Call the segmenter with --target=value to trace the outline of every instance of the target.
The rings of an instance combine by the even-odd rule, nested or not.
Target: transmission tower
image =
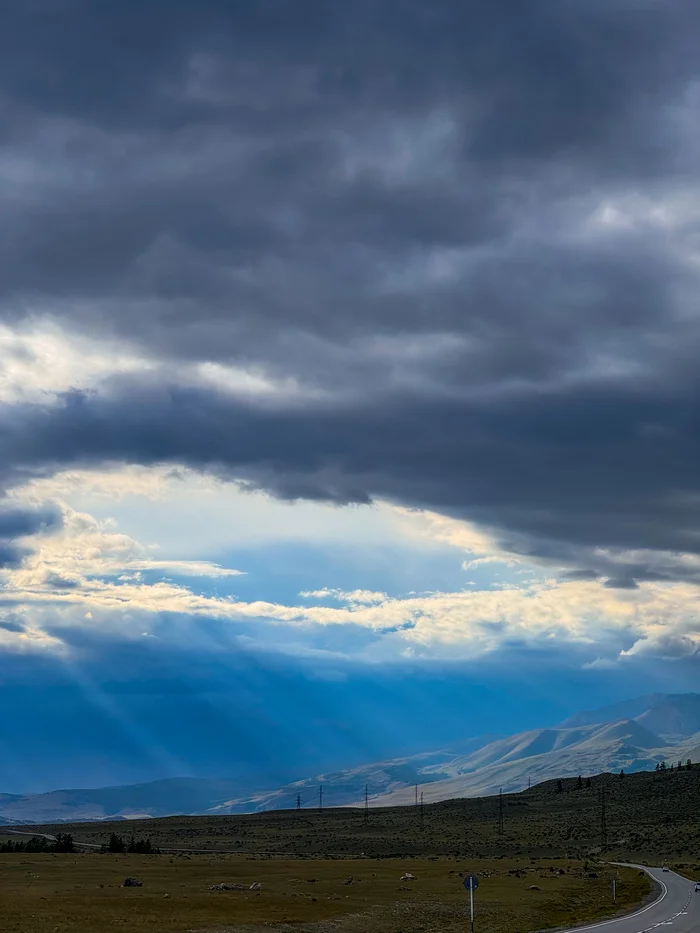
[[[502,787],[499,790],[499,816],[498,833],[503,835],[504,831],[504,823],[503,800],[503,796]]]
[[[607,851],[608,845],[607,823],[605,789],[604,783],[601,783],[601,821],[600,825],[601,847],[601,852]]]

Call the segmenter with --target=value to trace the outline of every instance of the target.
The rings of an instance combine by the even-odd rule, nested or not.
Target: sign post
[[[476,875],[465,875],[463,882],[464,887],[469,891],[470,899],[470,915],[471,933],[474,933],[474,891],[478,888],[479,882]]]

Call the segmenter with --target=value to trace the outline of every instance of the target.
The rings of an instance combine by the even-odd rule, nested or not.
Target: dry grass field
[[[611,897],[612,871],[619,877],[617,910],[627,911],[649,895],[649,881],[635,870],[604,867],[567,860],[531,859],[512,860],[394,859],[266,859],[238,856],[129,856],[92,853],[77,855],[0,855],[0,897],[3,933],[110,933],[121,929],[136,933],[185,933],[189,931],[240,933],[263,928],[272,933],[432,933],[465,933],[467,900],[459,873],[467,870],[478,874],[476,933],[519,933],[568,926],[614,913]],[[261,890],[212,891],[210,886],[222,882],[249,885],[259,881]],[[120,887],[127,875],[143,881],[141,889]],[[416,880],[401,882],[401,876],[408,870]]]
[[[480,876],[476,933],[519,933],[573,926],[611,913],[612,871],[619,871],[617,911],[627,911],[649,895],[649,880],[632,869],[614,869],[603,860],[639,861],[649,864],[669,863],[691,877],[700,876],[700,769],[660,775],[600,776],[581,789],[576,780],[550,782],[504,798],[505,832],[498,833],[498,798],[454,800],[424,807],[423,818],[415,807],[372,809],[368,816],[351,808],[270,812],[239,816],[186,816],[126,822],[24,826],[26,832],[71,833],[77,841],[100,848],[112,833],[148,837],[165,852],[159,856],[111,855],[88,849],[77,855],[0,854],[0,922],[3,933],[110,933],[115,930],[165,933],[307,933],[466,933],[466,899],[459,872],[474,871]],[[609,846],[603,854],[600,848],[601,787],[604,783]],[[212,891],[211,886],[220,882],[245,884],[246,890]],[[126,876],[142,879],[143,888],[121,888]],[[406,870],[417,876],[414,881],[399,881]],[[247,889],[254,881],[263,884],[258,892]]]

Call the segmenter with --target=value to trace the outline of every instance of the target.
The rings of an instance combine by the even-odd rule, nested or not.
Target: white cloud
[[[63,500],[65,526],[54,534],[37,536],[30,542],[35,549],[17,569],[3,572],[0,604],[28,609],[33,623],[25,633],[5,632],[0,643],[32,642],[58,649],[52,625],[108,626],[126,637],[143,637],[143,632],[167,638],[145,618],[165,614],[196,619],[212,618],[258,628],[260,642],[279,647],[279,627],[287,628],[286,643],[303,650],[325,650],[308,644],[309,637],[332,640],[331,627],[352,626],[369,634],[374,656],[385,658],[432,656],[475,658],[512,644],[582,646],[596,652],[587,666],[602,668],[619,659],[645,654],[679,658],[694,653],[700,640],[698,589],[690,583],[643,583],[636,589],[611,589],[597,582],[524,579],[481,590],[470,580],[460,592],[413,592],[400,597],[369,589],[318,588],[301,593],[300,605],[220,596],[210,591],[212,580],[236,577],[241,571],[194,555],[178,554],[179,537],[166,552],[120,530],[113,520],[74,508]],[[242,493],[231,486],[180,471],[127,469],[105,473],[70,471],[49,480],[39,480],[14,493],[16,499],[40,503],[48,493],[89,500],[108,510],[129,500],[141,514],[149,503],[178,526],[184,539],[190,531],[189,516],[203,512],[219,516],[228,497],[235,508],[252,501],[268,518],[288,516],[290,525],[270,538],[299,535],[297,507]],[[319,536],[327,534],[331,516],[338,521],[340,531],[347,532],[358,514],[357,541],[366,540],[375,527],[427,547],[447,544],[473,554],[472,566],[495,561],[509,562],[512,556],[500,551],[491,536],[472,525],[428,512],[414,512],[382,504],[370,510],[341,510],[319,507]],[[239,542],[261,540],[251,522],[238,531]],[[189,576],[198,580],[203,593],[167,578]],[[277,635],[265,634],[268,626],[274,626]],[[309,605],[314,599],[333,605]],[[304,515],[316,514],[310,505]]]
[[[64,507],[64,524],[59,532],[32,539],[33,552],[24,559],[20,568],[6,573],[5,592],[30,593],[83,587],[90,578],[125,576],[135,579],[145,571],[182,576],[219,578],[241,575],[242,571],[207,561],[169,560],[159,558],[156,547],[144,545],[127,535],[116,531],[111,521],[98,522],[93,516]]]
[[[321,588],[323,589],[308,591],[303,591],[299,595],[306,599],[331,599],[353,605],[362,604],[370,605],[375,604],[380,604],[386,601],[388,597],[386,593],[364,590],[345,591],[338,589]]]

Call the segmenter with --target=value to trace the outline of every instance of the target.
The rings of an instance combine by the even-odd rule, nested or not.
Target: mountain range
[[[577,713],[554,728],[537,729],[506,737],[489,735],[463,740],[455,746],[311,777],[277,788],[248,789],[238,780],[175,778],[143,784],[83,790],[62,790],[32,795],[0,794],[0,824],[137,818],[183,814],[231,814],[296,807],[298,798],[305,807],[318,806],[318,787],[323,785],[326,806],[360,805],[368,788],[370,806],[390,806],[414,803],[418,792],[427,803],[447,799],[518,791],[532,784],[555,778],[624,770],[630,772],[654,769],[658,763],[700,759],[700,694],[663,695],[653,694],[608,707]]]

